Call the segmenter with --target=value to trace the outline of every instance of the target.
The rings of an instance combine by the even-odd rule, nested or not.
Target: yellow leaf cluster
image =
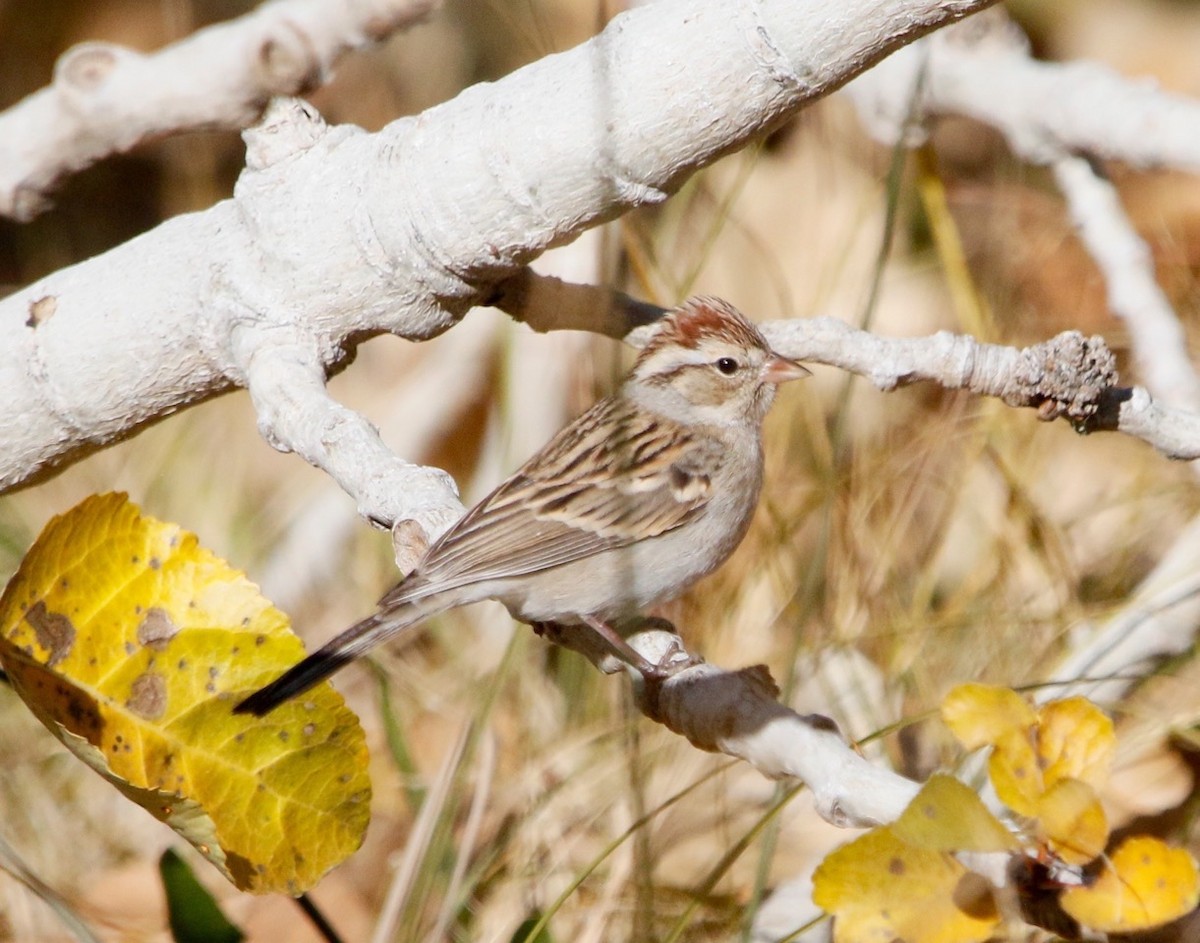
[[[1084,698],[1063,699],[1036,709],[1012,690],[971,683],[954,689],[943,702],[943,718],[966,749],[990,747],[989,771],[997,796],[1027,823],[1021,836],[1006,828],[968,787],[949,775],[933,775],[894,824],[872,830],[829,855],[814,873],[814,902],[835,916],[834,937],[838,943],[973,943],[989,938],[1001,921],[989,883],[966,869],[954,856],[961,853],[1006,853],[1030,861],[1055,861],[1065,867],[1086,865],[1102,856],[1110,833],[1097,793],[1109,774],[1116,742],[1111,720]],[[1099,932],[1134,932],[1164,924],[1192,910],[1200,899],[1200,878],[1191,855],[1150,838],[1127,839],[1109,858],[1102,858],[1097,878],[1060,890],[1059,906],[1080,925]]]
[[[47,525],[0,598],[0,663],[29,707],[64,744],[116,787],[186,837],[240,889],[300,894],[360,845],[368,819],[370,793],[363,730],[331,686],[324,685],[262,719],[232,715],[231,706],[304,656],[287,620],[244,575],[199,545],[195,535],[145,516],[120,493],[91,497]]]
[[[942,717],[961,744],[968,749],[990,746],[989,774],[997,796],[1013,811],[1029,820],[1034,856],[1046,854],[1068,865],[1086,865],[1101,857],[1109,840],[1109,827],[1097,793],[1109,776],[1116,745],[1112,721],[1082,696],[1053,701],[1036,710],[1012,690],[980,684],[964,684],[953,689],[943,702]],[[1096,880],[1062,891],[1061,907],[1083,925],[1093,930],[1133,932],[1167,923],[1194,908],[1200,899],[1200,884],[1195,863],[1185,850],[1172,849],[1156,839],[1136,838],[1125,842],[1111,857],[1103,859]]]

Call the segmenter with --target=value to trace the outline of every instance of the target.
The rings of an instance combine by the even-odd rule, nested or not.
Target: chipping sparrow
[[[758,329],[731,305],[712,297],[692,298],[665,316],[618,391],[579,417],[430,546],[415,570],[381,599],[378,609],[236,706],[235,712],[263,715],[288,698],[301,693],[375,645],[443,610],[485,599],[498,599],[518,620],[595,629],[619,656],[648,674],[656,670],[617,636],[611,624],[659,601],[673,597],[721,564],[743,538],[758,500],[763,472],[761,425],[779,383],[808,375],[806,368],[773,352]]]

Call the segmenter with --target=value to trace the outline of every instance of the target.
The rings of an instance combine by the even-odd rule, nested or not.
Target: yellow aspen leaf
[[[944,698],[941,708],[943,720],[965,749],[970,750],[996,744],[998,740],[1016,735],[1026,735],[1037,721],[1037,714],[1024,698],[1009,688],[977,683],[967,683],[956,686]]]
[[[1106,816],[1092,786],[1081,780],[1068,778],[1059,780],[1047,789],[1038,802],[1037,818],[1040,834],[1047,840],[1048,846],[1059,858],[1070,864],[1081,865],[1092,861],[1103,852],[1108,840],[1109,830]]]
[[[1016,851],[1020,846],[1018,840],[987,808],[975,792],[952,776],[938,773],[929,779],[891,828],[895,836],[907,844],[921,849],[949,852],[965,851],[984,852]]]
[[[989,775],[998,798],[1018,814],[1031,817],[1037,815],[1038,803],[1044,791],[1043,776],[1035,749],[1028,730],[1013,730],[998,737],[988,763]]]
[[[1113,854],[1093,884],[1064,890],[1061,899],[1063,909],[1085,927],[1104,933],[1142,931],[1170,922],[1193,910],[1200,901],[1200,883],[1196,863],[1185,850],[1171,848],[1155,838],[1135,837],[1126,840]]]
[[[1105,785],[1109,777],[1116,745],[1115,731],[1111,719],[1083,696],[1046,703],[1039,713],[1037,732],[1038,757],[1046,787],[1052,787],[1059,779],[1070,778],[1081,780],[1098,789]]]
[[[897,939],[910,943],[978,943],[989,938],[1000,920],[991,887],[984,878],[967,870],[949,854],[911,846],[900,839],[889,826],[873,830],[829,854],[814,873],[813,902],[834,916],[834,943],[892,943]]]
[[[359,847],[368,821],[370,792],[364,736],[356,718],[328,683],[260,718],[231,714],[231,706],[304,656],[303,647],[286,620],[244,575],[198,544],[196,537],[177,526],[147,517],[121,493],[93,496],[49,522],[0,597],[0,661],[18,693],[49,729],[71,750],[125,794],[188,839],[239,888],[256,892],[302,893]]]

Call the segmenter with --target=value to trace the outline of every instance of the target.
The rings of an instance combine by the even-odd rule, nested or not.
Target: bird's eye
[[[739,368],[739,364],[737,360],[731,357],[721,357],[714,364],[720,372],[726,376],[730,376],[737,372]]]

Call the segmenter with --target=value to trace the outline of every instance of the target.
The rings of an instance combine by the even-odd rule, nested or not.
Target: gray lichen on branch
[[[1099,410],[1106,392],[1116,387],[1119,379],[1115,358],[1100,336],[1086,337],[1078,331],[1067,331],[1047,341],[1019,350],[1015,368],[1009,373],[1009,381],[999,395],[1008,406],[1036,406],[1039,418],[1049,421],[1062,416],[1082,431]]]

